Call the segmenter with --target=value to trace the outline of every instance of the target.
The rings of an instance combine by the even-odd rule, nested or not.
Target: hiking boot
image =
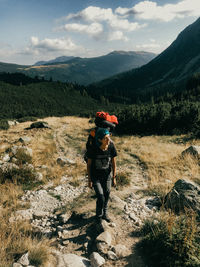
[[[112,222],[111,218],[106,214],[105,213],[102,217],[102,219],[108,222],[108,223]]]

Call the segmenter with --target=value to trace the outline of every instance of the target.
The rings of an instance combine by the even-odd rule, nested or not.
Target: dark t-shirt
[[[100,148],[95,145],[89,148],[87,154],[89,159],[92,159],[91,172],[91,176],[92,180],[96,178],[105,178],[109,176],[111,171],[112,166],[111,163],[112,158],[116,157],[117,156],[117,152],[113,142],[111,141],[106,151],[101,150]]]

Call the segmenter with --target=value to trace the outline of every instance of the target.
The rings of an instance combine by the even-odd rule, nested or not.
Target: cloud
[[[90,6],[75,14],[70,14],[65,18],[68,20],[74,19],[75,20],[94,21],[98,22],[103,21],[108,21],[113,19],[114,15],[111,8],[104,9],[104,8],[97,7],[93,6]]]
[[[100,35],[104,29],[104,31],[112,31],[110,30],[119,31],[125,31],[129,32],[134,31],[146,26],[146,24],[140,24],[136,22],[130,22],[125,18],[116,14],[114,14],[111,8],[107,8],[107,9],[94,6],[90,6],[77,13],[71,14],[69,14],[66,18],[67,21],[74,20],[80,22],[77,24],[78,23],[71,24],[67,24],[64,26],[68,31],[70,30],[74,31],[76,28],[76,31],[84,32],[90,35],[91,35],[91,33],[89,29],[89,26],[86,27],[85,22],[90,23],[92,22],[91,27],[94,23],[94,25],[98,25],[96,34],[97,36],[99,31]],[[100,28],[100,25],[101,25],[102,28]]]
[[[115,32],[111,32],[108,36],[108,41],[113,41],[117,40],[128,41],[129,39],[125,36],[124,36],[123,32],[119,31],[113,31]]]
[[[156,40],[152,39],[150,39],[148,43],[145,43],[136,45],[136,48],[139,50],[144,50],[146,51],[158,53],[161,49],[162,48],[161,45],[156,42]]]
[[[66,31],[76,32],[90,35],[91,36],[95,37],[101,34],[102,34],[103,30],[103,26],[99,23],[93,23],[89,25],[86,25],[78,23],[73,23],[71,24],[66,24],[60,28]]]
[[[60,38],[52,39],[46,38],[42,40],[40,40],[38,39],[40,38],[32,36],[34,37],[31,37],[31,43],[29,47],[28,48],[33,51],[34,50],[39,51],[43,50],[44,51],[75,51],[80,48],[80,47],[75,44],[70,38]]]
[[[151,1],[144,1],[140,2],[131,8],[122,8],[120,7],[115,10],[115,13],[122,16],[127,17],[134,14],[135,18],[146,20],[159,20],[167,22],[172,20],[176,18],[184,18],[190,16],[199,16],[200,14],[200,1],[198,0],[182,0],[175,4],[167,4],[160,6],[155,2]]]

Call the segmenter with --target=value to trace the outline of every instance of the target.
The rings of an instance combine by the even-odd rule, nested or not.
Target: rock
[[[98,254],[100,253],[94,252],[90,255],[91,266],[93,267],[97,267],[101,266],[105,263],[105,259],[101,256]]]
[[[31,157],[32,157],[33,151],[32,153],[32,149],[25,146],[13,146],[11,149],[11,154],[12,152],[13,156],[17,156],[16,155],[19,150],[21,150],[26,154]]]
[[[128,255],[128,249],[126,248],[127,247],[121,244],[119,244],[113,247],[114,254],[115,253],[117,256],[118,257],[120,258],[125,257]]]
[[[189,154],[195,157],[200,158],[200,146],[191,146],[185,150],[180,154],[183,156],[184,156],[188,154]]]
[[[31,138],[26,136],[22,137],[20,137],[18,141],[24,144],[27,144],[31,142]]]
[[[116,254],[112,251],[108,251],[107,255],[108,259],[113,260],[117,260],[118,258]]]
[[[47,122],[42,121],[39,121],[35,122],[31,124],[29,129],[38,128],[50,128]]]
[[[9,154],[5,154],[3,158],[2,159],[3,162],[9,162],[10,161],[10,157]]]
[[[43,179],[43,174],[42,173],[36,172],[35,177],[37,181],[42,181]]]
[[[13,263],[12,267],[24,267],[19,263]]]
[[[64,224],[67,223],[67,222],[71,216],[71,214],[64,214],[60,215],[61,222]]]
[[[106,255],[108,252],[110,248],[110,247],[107,243],[103,242],[98,242],[97,245],[96,245],[99,252]]]
[[[90,267],[90,261],[87,259],[83,257],[75,255],[76,254],[64,254],[60,256],[60,261],[58,263],[57,267]]]
[[[166,208],[170,208],[176,212],[184,211],[186,207],[187,208],[191,208],[199,214],[200,214],[200,187],[196,184],[194,182],[188,181],[181,179],[179,179],[174,185],[174,186],[170,192],[165,196],[164,204]]]
[[[75,164],[75,162],[65,157],[61,157],[57,158],[57,164],[60,164],[58,165],[63,166],[69,164]]]
[[[111,232],[105,231],[99,235],[96,239],[97,242],[104,242],[109,246],[110,246],[112,241],[112,237],[110,233]]]
[[[9,120],[7,121],[9,126],[13,126],[18,124],[19,123],[15,120],[11,121]]]
[[[47,217],[51,214],[48,212],[47,212],[39,210],[35,210],[33,213],[33,218],[36,219],[40,219],[46,217]]]
[[[117,196],[111,193],[110,200],[110,201],[120,209],[123,210],[125,205],[126,205],[126,202],[122,200]]]
[[[29,261],[28,257],[29,253],[27,252],[26,254],[22,255],[22,256],[17,262],[23,265],[28,266],[29,265]]]

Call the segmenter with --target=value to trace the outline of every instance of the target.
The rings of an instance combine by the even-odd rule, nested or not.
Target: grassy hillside
[[[145,201],[148,197],[158,197],[162,199],[171,188],[177,179],[190,179],[200,184],[199,174],[200,170],[199,162],[190,156],[183,159],[181,152],[191,145],[200,145],[200,140],[194,140],[186,141],[186,136],[152,136],[142,137],[125,135],[127,136],[112,136],[118,150],[117,165],[117,171],[118,187],[112,189],[113,194],[125,201],[131,193],[136,197],[135,202],[139,200]],[[50,125],[51,129],[40,129],[24,130],[31,122],[20,123],[6,131],[1,131],[0,157],[12,144],[21,145],[18,141],[21,136],[31,137],[28,146],[33,150],[32,165],[43,173],[43,180],[38,184],[32,184],[31,190],[47,190],[49,184],[50,188],[54,188],[61,184],[62,177],[67,177],[65,184],[71,184],[75,189],[83,185],[87,186],[87,181],[85,177],[86,167],[85,162],[81,161],[89,129],[94,126],[86,118],[70,117],[51,117],[43,119]],[[0,218],[0,234],[1,238],[0,267],[10,266],[22,254],[29,251],[31,263],[38,267],[50,263],[54,267],[53,251],[61,246],[54,237],[49,239],[38,234],[33,228],[28,221],[13,222],[9,220],[15,210],[27,210],[31,204],[20,200],[25,193],[23,184],[16,183],[14,184],[8,175],[6,184],[1,181],[0,186],[1,193],[0,198],[1,213]],[[191,264],[199,260],[197,246],[193,247],[193,240],[197,232],[199,225],[194,219],[194,215],[188,214],[186,221],[169,211],[162,209],[154,213],[156,217],[150,217],[145,225],[151,233],[143,244],[147,253],[142,252],[140,259],[135,266],[142,267],[141,261],[147,256],[147,262],[150,267],[159,266],[162,260],[162,266],[168,266],[170,260],[170,266],[199,266]],[[83,194],[63,208],[55,211],[54,216],[63,212],[69,212],[78,218],[75,224],[68,228],[67,237],[68,242],[66,246],[67,253],[73,253],[85,256],[84,244],[91,228],[92,222],[82,218],[82,214],[95,213],[95,200],[91,191],[86,190]],[[134,232],[133,221],[125,220],[127,216],[126,211],[116,208],[113,202],[109,202],[109,210],[117,226],[113,229],[115,233],[114,242],[123,242],[131,252],[125,257],[121,257],[115,261],[107,260],[108,266],[134,266],[136,257],[134,244],[143,239],[139,226]],[[67,157],[76,163],[70,165],[61,166],[56,163],[60,152],[65,153]],[[124,177],[128,177],[129,183],[118,184]],[[169,239],[161,223],[165,225],[170,234]],[[163,244],[167,243],[171,248],[167,252]],[[18,170],[23,171],[23,166],[20,162]],[[54,197],[59,199],[59,194]],[[190,265],[185,264],[190,261]],[[27,180],[31,179],[28,175]],[[153,257],[156,261],[152,262]],[[170,259],[166,258],[170,255]]]

